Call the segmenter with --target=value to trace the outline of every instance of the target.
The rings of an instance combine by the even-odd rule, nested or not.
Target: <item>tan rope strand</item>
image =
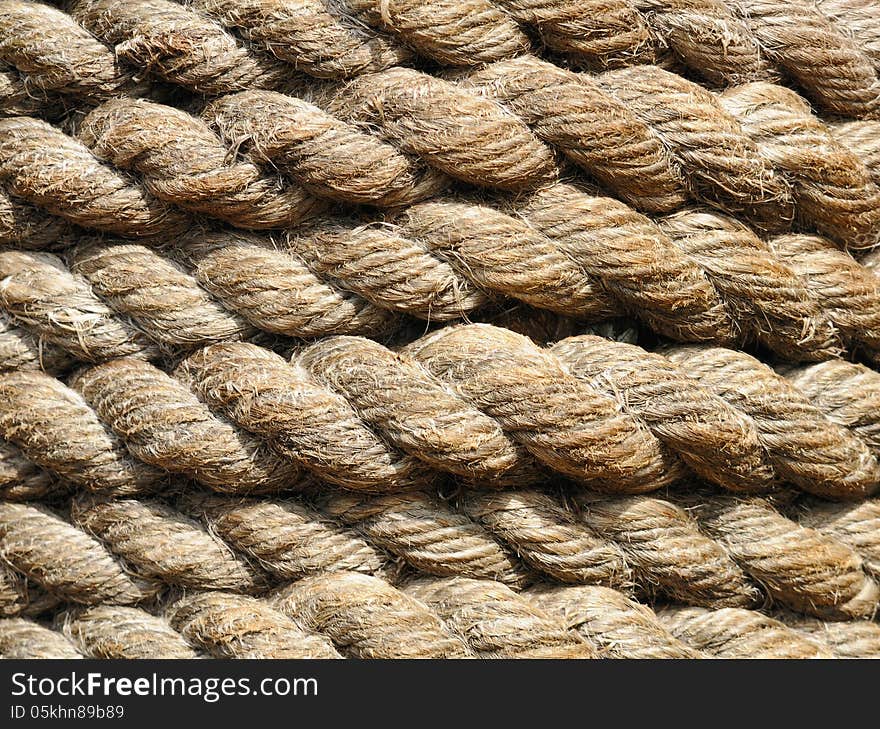
[[[436,613],[483,658],[517,658],[572,659],[597,657],[594,648],[557,618],[541,610],[502,584],[490,581],[454,577],[450,578],[420,578],[401,587],[406,594],[426,604]]]
[[[691,607],[687,608],[668,608],[657,611],[659,619],[674,636],[695,648],[706,652],[717,658],[738,658],[793,659],[826,658],[832,657],[830,650],[806,636],[763,614],[739,608],[723,608],[718,610]]]
[[[305,632],[292,621],[263,601],[251,597],[222,592],[193,592],[165,606],[164,615],[173,629],[182,635],[186,641],[207,651],[217,658],[260,659],[332,659],[341,657],[325,638]]]
[[[160,370],[144,362],[122,358],[79,372],[72,383],[102,420],[124,439],[128,449],[140,459],[154,466],[190,476],[210,488],[231,493],[272,492],[295,486],[299,475],[298,467],[290,461],[274,454],[264,445],[214,415],[182,384]]]
[[[101,543],[42,506],[38,506],[1,502],[0,507],[0,557],[9,565],[49,592],[70,602],[85,604],[134,604],[154,596],[160,588],[160,584],[131,576]]]
[[[198,655],[166,621],[139,608],[122,606],[101,605],[81,610],[69,611],[58,616],[55,622],[60,625],[60,630],[77,648],[86,657],[100,659],[193,659]]]
[[[0,659],[79,659],[83,657],[72,643],[60,633],[52,630],[30,620],[21,618],[0,619]]]
[[[359,658],[465,658],[471,655],[471,649],[424,605],[376,577],[356,573],[334,572],[304,578],[277,591],[269,600],[273,606],[306,628],[328,636],[342,653]]]
[[[286,581],[327,571],[351,571],[382,576],[389,568],[389,557],[350,529],[342,528],[305,505],[292,500],[234,499],[203,492],[187,491],[174,504],[190,516],[200,519],[211,534],[215,534],[277,578]]]
[[[269,579],[260,569],[233,552],[228,545],[174,509],[160,502],[134,499],[114,500],[86,496],[74,499],[71,509],[73,523],[100,540],[136,574],[184,589],[217,590],[246,593],[258,592],[266,587]]]
[[[156,489],[164,474],[158,469],[131,457],[122,440],[103,423],[81,395],[54,378],[38,372],[17,371],[0,374],[0,436],[20,449],[29,461],[85,488],[119,494],[148,492]]]
[[[545,611],[560,617],[570,629],[576,630],[589,642],[593,644],[602,658],[621,659],[689,659],[705,657],[700,652],[687,646],[668,632],[651,609],[628,598],[622,592],[601,586],[559,586],[541,584],[527,590],[523,595]]]

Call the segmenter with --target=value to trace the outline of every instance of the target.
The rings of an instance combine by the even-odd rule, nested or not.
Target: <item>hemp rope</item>
[[[61,348],[42,340],[16,325],[12,321],[5,313],[0,313],[0,371],[13,370],[42,370],[50,374],[57,374],[69,369],[73,362],[69,354]],[[0,291],[5,287],[0,283]]]
[[[124,562],[131,573],[183,589],[206,590],[224,590],[243,593],[259,592],[265,589],[268,577],[260,569],[234,553],[229,547],[200,526],[164,504],[143,500],[112,500],[87,496],[74,499],[71,506],[72,523],[98,539],[116,556]]]
[[[760,592],[722,546],[700,532],[696,521],[686,512],[674,504],[665,500],[643,496],[602,499],[586,494],[575,493],[570,497],[579,509],[578,520],[595,532],[619,545],[632,569],[649,590],[659,592],[674,601],[705,607],[754,607],[759,601]]]
[[[262,659],[299,659],[312,658],[329,659],[341,657],[326,638],[304,631],[294,622],[265,602],[251,597],[223,592],[194,592],[175,600],[165,607],[163,615],[170,624],[187,642],[204,650],[217,658]]]
[[[387,477],[398,474],[385,488],[431,483],[429,476],[386,444],[385,438],[438,470],[472,476],[479,467],[484,478],[508,474],[496,485],[527,485],[539,476],[534,466],[509,472],[525,456],[518,441],[553,468],[598,487],[620,492],[647,490],[684,478],[684,465],[659,445],[670,435],[658,429],[659,441],[641,421],[641,413],[663,405],[653,395],[637,408],[638,396],[621,409],[618,397],[630,387],[606,367],[615,385],[610,396],[607,383],[596,386],[565,368],[553,351],[542,350],[520,335],[486,325],[464,325],[425,337],[407,347],[424,365],[371,341],[352,338],[327,339],[304,350],[294,362],[318,375],[317,381],[253,345],[218,345],[187,360],[179,371],[209,403],[244,427],[282,447],[283,460],[226,420],[219,419],[182,384],[147,363],[129,359],[116,360],[79,373],[73,383],[86,400],[46,374],[21,372],[1,374],[0,436],[19,447],[31,461],[93,489],[142,491],[157,483],[161,475],[127,460],[102,420],[124,439],[130,451],[146,463],[189,475],[209,487],[230,490],[273,490],[296,485],[296,469],[288,457],[346,487],[376,491]],[[669,355],[703,387],[741,412],[742,441],[734,428],[726,452],[747,454],[735,486],[766,487],[773,483],[769,462],[781,478],[813,493],[852,498],[877,488],[878,461],[858,434],[835,422],[784,379],[746,354],[715,348],[678,348]],[[334,455],[336,439],[309,427],[300,414],[284,406],[269,430],[260,408],[275,408],[277,386],[290,398],[300,389],[307,396],[334,402],[348,428],[347,442],[369,446],[362,456],[381,460],[345,478],[362,454]],[[634,479],[616,463],[608,463],[607,454],[624,428],[666,459],[661,470],[648,469],[648,478]],[[544,398],[573,413],[570,423],[540,420]],[[687,454],[699,453],[701,433],[684,430],[672,445]],[[688,381],[668,365],[643,372],[649,381]],[[58,400],[77,423],[78,448],[71,449],[65,421],[57,417]],[[229,382],[249,382],[254,399],[226,394]],[[459,447],[461,421],[483,434]],[[554,349],[564,352],[590,345],[587,339],[569,339]],[[419,420],[407,418],[409,402],[425,401]],[[699,413],[706,395],[696,389],[689,412]],[[321,377],[349,402],[323,395]],[[584,474],[571,466],[597,458],[593,473]],[[593,427],[583,412],[606,413]],[[396,399],[397,386],[412,391],[408,400]],[[182,439],[174,423],[187,423],[188,437]],[[728,486],[732,479],[723,475],[712,480]],[[641,455],[630,448],[626,453],[630,460]],[[431,369],[448,384],[436,380],[424,367]],[[614,361],[630,356],[624,347]],[[780,430],[778,422],[797,424]]]
[[[378,578],[358,573],[331,572],[304,578],[277,591],[270,599],[270,604],[305,628],[329,637],[340,652],[355,658],[464,658],[472,656],[472,650],[439,618],[421,603]]]
[[[16,659],[79,659],[83,657],[72,643],[60,633],[25,618],[0,618],[0,657],[7,660]]]
[[[880,586],[864,572],[862,558],[843,542],[816,530],[801,526],[779,513],[767,500],[756,497],[743,498],[719,496],[704,493],[676,496],[674,501],[692,512],[702,529],[721,544],[747,574],[763,587],[772,599],[799,612],[828,619],[872,618],[877,611],[880,598]]]
[[[100,659],[187,659],[199,657],[197,653],[166,621],[139,608],[125,606],[99,605],[81,610],[70,610],[59,615],[55,621],[60,630],[85,657]]]
[[[19,448],[10,443],[0,440],[0,498],[9,501],[36,501],[50,498],[63,492],[65,488],[61,481],[54,476],[26,458]]]
[[[0,556],[4,562],[50,592],[67,601],[89,605],[102,604],[133,604],[152,597],[160,588],[160,584],[130,576],[124,568],[101,543],[42,506],[1,502],[0,507]]]
[[[717,658],[760,658],[771,659],[832,658],[831,651],[820,643],[768,616],[739,608],[722,608],[718,610],[709,610],[697,607],[667,608],[656,611],[660,622],[677,638],[696,649],[706,652]]]
[[[352,530],[341,527],[307,506],[293,500],[231,499],[207,493],[187,491],[174,502],[182,512],[202,521],[209,534],[215,535],[260,566],[277,579],[286,581],[327,571],[349,571],[390,577],[390,557]]]
[[[563,619],[567,627],[580,633],[587,641],[595,646],[600,657],[614,659],[679,659],[704,657],[700,652],[687,646],[669,633],[651,609],[628,598],[618,591],[603,586],[558,586],[541,584],[531,588],[523,594],[536,606]]]
[[[829,649],[838,658],[880,658],[880,627],[874,622],[865,621],[827,622],[790,613],[775,614],[776,619]]]
[[[472,647],[480,658],[527,658],[562,659],[595,658],[595,649],[577,633],[569,630],[562,620],[537,608],[503,584],[492,581],[454,577],[450,578],[421,578],[403,585],[404,593],[426,604],[440,616],[449,627]]]
[[[798,504],[792,509],[792,514],[799,524],[817,530],[846,545],[859,554],[864,562],[864,569],[876,577],[880,577],[880,535],[877,529],[880,524],[880,500],[870,499],[862,502],[838,504],[811,500]]]

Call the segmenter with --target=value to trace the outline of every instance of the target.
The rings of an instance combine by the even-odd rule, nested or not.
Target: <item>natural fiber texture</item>
[[[512,540],[508,548],[502,535],[498,540],[492,532],[440,500],[423,492],[414,491],[384,496],[366,497],[346,493],[320,494],[315,497],[317,505],[324,514],[355,529],[374,545],[394,555],[419,571],[438,576],[457,576],[493,580],[521,589],[532,577],[514,554],[520,546]]]
[[[680,455],[691,468],[706,479],[734,490],[762,490],[772,485],[775,475],[767,453],[762,449],[757,425],[748,416],[693,380],[666,358],[643,350],[636,346],[587,335],[566,338],[549,349],[571,373],[587,382],[595,389],[617,399],[623,409],[643,421],[657,438]]]
[[[173,629],[180,633],[188,643],[195,645],[220,658],[259,659],[299,659],[310,658],[331,659],[340,657],[326,639],[303,631],[292,621],[262,601],[251,597],[221,592],[200,593],[196,592],[176,600],[165,608],[165,616]]]
[[[58,606],[59,599],[29,581],[23,576],[4,564],[0,564],[0,617],[4,618],[23,615],[37,616]]]
[[[68,0],[65,4],[74,18],[98,38],[112,47],[117,57],[125,63],[152,77],[173,83],[200,94],[217,95],[249,88],[277,88],[286,86],[294,72],[291,67],[268,56],[249,51],[219,25],[208,17],[169,0],[146,0],[133,4],[125,0]]]
[[[875,490],[880,482],[880,467],[865,443],[848,430],[834,423],[785,379],[757,360],[746,354],[718,348],[682,348],[671,349],[668,353],[670,358],[704,386],[753,418],[762,444],[766,449],[778,473],[785,479],[805,490],[824,496],[853,499],[863,497]]]
[[[50,100],[45,97],[54,93],[73,96],[78,102],[97,103],[115,95],[135,90],[135,83],[129,73],[119,65],[112,51],[102,44],[64,12],[39,2],[23,2],[19,0],[4,0],[0,5],[0,59],[15,67],[20,74],[30,96],[37,96],[43,104]]]
[[[321,386],[296,364],[289,364],[276,354],[251,344],[239,343],[206,347],[182,362],[175,374],[190,385],[208,404],[219,408],[241,427],[268,439],[280,453],[302,464],[324,479],[347,488],[371,491],[396,490],[410,486],[430,483],[431,477],[418,461],[396,450],[369,428],[344,398]]]
[[[541,232],[599,282],[622,306],[661,333],[682,341],[713,341],[723,345],[735,340],[734,324],[720,296],[698,265],[686,257],[652,221],[612,198],[589,195],[573,185],[555,184],[542,189],[520,203],[515,210],[529,225]]]
[[[748,227],[731,217],[703,209],[692,209],[671,215],[659,221],[660,227],[684,253],[700,266],[723,298],[740,332],[739,339],[748,345],[759,343],[788,361],[828,359],[839,354],[841,342],[834,326],[839,324],[836,310],[814,290],[813,283],[789,258],[759,239]]]
[[[234,313],[227,310],[201,288],[195,280],[179,267],[144,246],[114,242],[88,241],[77,245],[70,253],[71,270],[87,279],[91,288],[119,314],[134,321],[151,339],[169,347],[188,346],[250,335],[252,330],[248,323]]]
[[[641,66],[609,72],[599,77],[599,83],[647,123],[670,149],[686,174],[691,189],[697,197],[734,214],[741,213],[761,229],[777,229],[794,215],[790,188],[743,130],[735,118],[725,111],[717,98],[705,89],[676,75],[653,66]]]
[[[0,658],[9,660],[14,659],[79,659],[83,657],[77,650],[74,645],[61,634],[32,621],[21,618],[0,619]]]
[[[157,592],[158,585],[129,575],[122,566],[101,543],[43,507],[3,502],[0,506],[0,555],[5,563],[51,593],[70,602],[92,605],[97,604],[133,604],[149,598]]]
[[[588,76],[579,76],[533,56],[522,56],[514,60],[499,62],[482,68],[466,78],[465,85],[476,89],[483,95],[498,100],[527,122],[542,140],[563,152],[565,156],[629,203],[646,210],[660,212],[674,210],[686,199],[686,185],[659,137],[624,104],[608,94]]]
[[[351,571],[382,576],[389,568],[389,556],[352,531],[339,526],[306,505],[290,500],[230,499],[206,493],[184,493],[177,504],[182,511],[201,520],[210,534],[218,536],[241,553],[246,555],[277,579],[288,580],[327,571]]]
[[[498,485],[535,482],[539,473],[527,453],[504,433],[498,423],[469,404],[445,387],[408,356],[396,354],[379,344],[369,340],[346,337],[325,338],[301,352],[296,361],[321,383],[345,396],[363,420],[380,430],[399,448],[435,467],[473,479],[491,480]]]
[[[115,357],[135,356],[148,359],[157,357],[159,351],[142,332],[132,325],[131,320],[118,316],[94,294],[89,282],[71,273],[57,256],[48,253],[0,250],[0,307],[15,323],[48,342],[62,348],[80,360],[100,362]]]
[[[591,529],[619,545],[636,576],[649,591],[656,591],[678,602],[709,607],[750,607],[758,603],[760,592],[720,544],[711,540],[701,533],[696,522],[687,512],[670,502],[655,498],[641,496],[609,499],[598,499],[587,495],[575,494],[572,499],[580,509],[579,520]]]
[[[121,441],[98,417],[81,395],[54,378],[38,372],[16,371],[0,375],[0,436],[18,447],[28,460],[77,484],[96,491],[108,491],[116,494],[137,493],[154,490],[163,475],[161,471],[132,458]]]
[[[280,59],[295,64],[299,70],[319,78],[344,78],[405,63],[411,58],[411,51],[384,35],[372,32],[361,23],[338,12],[336,7],[317,0],[305,0],[292,4],[279,0],[189,0],[192,6],[207,13],[229,28],[234,30],[252,44],[273,54]]]
[[[464,640],[483,658],[521,658],[568,659],[597,657],[594,648],[573,631],[561,620],[535,607],[527,600],[500,583],[456,577],[448,578],[423,578],[406,584],[403,589],[405,593],[428,605]]]
[[[862,561],[858,554],[843,543],[812,529],[800,526],[782,515],[765,500],[755,497],[744,499],[701,494],[681,498],[681,504],[692,510],[702,528],[718,541],[753,579],[763,586],[771,598],[783,605],[806,614],[840,620],[855,618],[871,618],[877,612],[880,588],[862,569]]]
[[[792,78],[817,105],[829,112],[851,117],[876,116],[880,107],[880,83],[869,58],[860,51],[848,27],[841,31],[822,14],[813,2],[806,0],[737,0],[729,4],[738,12],[760,43],[762,52]]]
[[[157,502],[130,499],[115,500],[86,497],[73,500],[72,517],[75,524],[99,539],[136,574],[182,588],[244,592],[254,592],[265,588],[267,579],[263,572],[232,552],[229,547],[199,525],[168,506]]]
[[[102,420],[124,439],[128,449],[146,463],[177,473],[182,473],[217,491],[237,493],[276,491],[294,486],[299,476],[296,465],[274,454],[261,444],[227,422],[216,417],[182,384],[148,363],[132,359],[119,359],[78,373],[73,384]]]
[[[91,112],[82,122],[78,136],[99,158],[109,160],[116,168],[137,170],[147,190],[158,198],[194,212],[217,218],[243,228],[265,229],[295,226],[320,210],[321,204],[300,188],[263,175],[255,165],[242,161],[229,164],[229,150],[204,122],[178,109],[142,100],[120,99],[108,102]]]
[[[457,392],[496,420],[532,454],[547,465],[571,477],[588,482],[600,488],[618,491],[645,491],[659,488],[675,480],[681,466],[644,427],[627,415],[619,412],[613,400],[597,392],[566,372],[559,362],[521,335],[487,325],[447,327],[406,347],[407,352],[436,377],[450,384]],[[546,416],[553,412],[552,421]]]
[[[214,128],[228,146],[248,155],[260,164],[275,167],[316,195],[344,202],[390,206],[410,203],[442,191],[449,184],[446,176],[422,165],[418,160],[403,154],[390,144],[327,113],[315,105],[294,97],[270,91],[252,90],[224,96],[208,105],[201,116]],[[299,3],[303,7],[311,3]]]
[[[16,326],[8,316],[0,313],[0,371],[15,370],[42,370],[51,374],[56,374],[70,368],[72,359],[68,353],[56,345],[48,343],[33,335],[26,330]]]
[[[427,249],[436,257],[449,262],[456,273],[450,284],[457,294],[456,301],[460,315],[465,307],[464,295],[470,287],[469,281],[479,288],[525,302],[533,306],[580,318],[598,320],[620,313],[620,307],[600,280],[595,279],[557,244],[520,218],[486,205],[474,205],[462,200],[441,198],[408,207],[395,221],[400,227],[390,233],[381,228],[352,231],[352,242],[345,249],[346,262],[363,259],[363,250],[375,236],[388,237],[399,235]],[[409,282],[420,269],[411,253],[404,268]],[[328,242],[325,236],[312,247],[325,257]],[[446,312],[437,312],[437,304],[433,300],[429,313],[432,320]],[[467,303],[474,299],[481,303],[478,296],[470,296]],[[377,267],[376,272],[387,275],[385,271]]]
[[[330,112],[350,122],[376,125],[384,138],[410,154],[418,155],[429,165],[463,182],[503,190],[515,190],[549,180],[556,171],[552,150],[542,143],[521,119],[492,101],[451,82],[410,69],[396,68],[379,73],[362,76],[347,85],[343,91],[332,92],[318,102]]]
[[[462,508],[466,513],[511,546],[516,554],[530,567],[561,582],[580,584],[600,583],[615,586],[625,586],[631,583],[631,574],[620,546],[595,535],[549,497],[536,491],[472,492],[462,495]]]
[[[471,656],[471,649],[421,603],[396,589],[381,579],[357,573],[333,572],[305,578],[278,591],[270,600],[275,607],[308,629],[328,636],[343,654],[359,658],[463,658]]]
[[[719,97],[724,108],[736,117],[764,157],[770,159],[776,168],[785,172],[790,178],[799,217],[804,224],[812,226],[845,248],[860,249],[870,248],[880,243],[880,189],[872,182],[870,174],[859,158],[835,139],[824,124],[812,115],[809,104],[794,92],[774,84],[754,83],[729,90]]]
[[[827,415],[832,420],[845,426],[857,434],[871,449],[876,455],[880,453],[880,374],[862,365],[836,360],[803,367],[785,368],[781,373]]]
[[[394,315],[343,289],[331,281],[318,278],[300,258],[278,249],[273,240],[229,231],[191,233],[171,248],[172,255],[185,263],[198,283],[215,297],[229,310],[235,312],[258,328],[280,335],[311,338],[332,334],[352,334],[373,335],[393,331],[395,323]]]
[[[27,459],[18,447],[10,443],[0,440],[0,498],[10,501],[28,501],[49,498],[64,491],[64,486],[52,475]]]
[[[828,125],[829,129],[836,140],[842,144],[859,158],[870,174],[875,184],[880,184],[880,141],[877,136],[880,131],[880,121],[855,121]]]
[[[30,249],[40,249],[56,245],[60,239],[70,234],[72,228],[64,220],[49,214],[45,211],[7,193],[5,189],[0,188],[0,244]]]
[[[865,570],[880,578],[880,502],[874,498],[855,504],[838,504],[811,500],[804,503],[793,510],[793,514],[801,525],[815,529],[850,547],[861,556]]]
[[[543,657],[868,656],[877,652],[880,452],[880,81],[880,11],[864,0],[287,0],[0,0],[0,617],[20,619],[0,653],[113,657]]]
[[[9,119],[0,119],[0,181],[8,187],[9,192],[70,221],[88,228],[130,237],[145,237],[157,235],[172,235],[181,231],[186,225],[186,219],[177,211],[154,197],[130,178],[101,162],[80,142],[45,122],[27,117],[16,117]]]
[[[822,621],[791,613],[783,613],[774,616],[786,625],[807,636],[812,640],[828,648],[836,658],[880,658],[880,627],[874,622],[864,621],[832,622]]]
[[[813,295],[844,335],[853,342],[852,348],[863,352],[875,361],[880,361],[880,279],[867,267],[857,262],[849,255],[832,247],[827,240],[815,236],[793,235],[775,237],[770,243],[775,252],[802,277]]]
[[[107,605],[102,605],[80,610],[71,611],[58,616],[61,630],[84,656],[91,658],[108,659],[188,659],[197,657],[197,652],[185,642],[181,635],[171,629],[166,621],[139,608]]]
[[[559,616],[571,630],[575,630],[596,647],[600,657],[615,659],[671,659],[702,658],[700,652],[690,648],[669,633],[650,609],[629,599],[623,594],[607,587],[595,586],[560,586],[538,585],[524,593],[530,601],[550,614]]]
[[[717,658],[747,658],[782,659],[831,658],[831,652],[819,643],[771,618],[756,612],[737,608],[724,608],[717,610],[691,607],[687,608],[668,608],[658,611],[659,619],[673,635],[696,649],[704,651]]]

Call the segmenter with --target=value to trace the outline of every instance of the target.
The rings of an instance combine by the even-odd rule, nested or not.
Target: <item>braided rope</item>
[[[5,659],[79,659],[83,657],[72,643],[61,634],[25,618],[0,618],[0,656]]]

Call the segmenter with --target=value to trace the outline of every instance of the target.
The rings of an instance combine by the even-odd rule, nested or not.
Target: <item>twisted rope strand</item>
[[[238,551],[246,555],[276,578],[286,581],[327,571],[350,571],[383,576],[389,569],[389,557],[351,530],[340,527],[305,505],[289,500],[232,499],[202,492],[186,492],[175,503],[185,513],[202,521],[210,534],[215,534]]]
[[[846,253],[835,248],[825,239],[814,236],[793,234],[772,238],[770,245],[780,258],[800,276],[828,316],[849,340],[850,348],[862,352],[873,361],[880,362],[880,279],[867,267],[856,261]]]
[[[0,437],[17,447],[29,461],[78,485],[94,491],[105,491],[120,495],[148,492],[156,489],[164,474],[158,469],[131,457],[122,440],[103,423],[81,395],[54,378],[38,372],[15,371],[0,375]]]
[[[201,116],[219,135],[228,148],[237,150],[262,165],[276,168],[318,196],[354,204],[365,203],[384,207],[408,204],[438,194],[451,183],[444,174],[423,165],[419,159],[403,154],[387,142],[323,111],[319,107],[297,98],[270,91],[251,90],[223,96],[206,106]]]
[[[424,492],[413,491],[379,496],[367,497],[349,493],[321,493],[313,498],[320,511],[358,531],[372,544],[394,555],[421,572],[438,576],[458,576],[497,581],[519,590],[532,579],[530,575],[513,553],[514,544],[510,548],[482,526],[438,499]]]
[[[631,600],[616,590],[600,586],[561,586],[540,584],[523,593],[536,606],[564,620],[567,627],[578,632],[598,650],[600,657],[618,659],[702,658],[703,654],[687,646],[668,632],[651,609]]]
[[[251,597],[223,592],[195,593],[180,598],[166,606],[163,614],[173,629],[183,636],[188,643],[202,648],[218,658],[257,659],[335,659],[341,657],[326,638],[305,632],[292,621],[263,601]]]
[[[2,502],[0,506],[0,555],[3,561],[49,592],[69,602],[89,605],[100,604],[134,604],[154,596],[162,588],[160,584],[129,575],[124,568],[101,543],[42,506]]]
[[[373,32],[362,24],[338,12],[333,5],[317,0],[298,0],[292,3],[285,0],[188,0],[189,4],[216,19],[228,28],[234,29],[252,44],[295,66],[299,70],[319,78],[342,79],[407,63],[412,55],[408,49],[382,33]]]
[[[759,601],[760,592],[719,544],[704,536],[693,519],[679,507],[667,501],[644,496],[601,499],[578,493],[573,496],[573,501],[580,509],[579,520],[592,530],[619,545],[628,562],[647,587],[660,592],[677,602],[708,607],[752,607]]]
[[[597,657],[594,648],[560,620],[536,607],[504,585],[496,582],[457,577],[445,578],[422,578],[403,585],[404,593],[426,604],[443,619],[446,624],[475,650],[481,658],[537,658],[572,659]]]
[[[876,577],[880,577],[880,500],[870,499],[854,504],[839,504],[810,500],[798,505],[793,511],[793,517],[803,526],[817,530],[848,546],[858,553],[864,561],[864,569]]]
[[[341,652],[358,658],[466,658],[472,655],[470,648],[435,615],[421,603],[398,590],[379,578],[357,573],[333,572],[304,578],[276,592],[269,601],[274,607],[308,629],[328,636]]]
[[[139,608],[122,606],[100,605],[80,610],[67,611],[57,617],[56,624],[60,624],[60,630],[85,657],[101,659],[191,659],[199,656],[166,621]]]
[[[568,476],[606,490],[636,492],[657,489],[677,480],[683,472],[683,465],[642,425],[628,414],[620,412],[614,401],[590,387],[567,372],[559,361],[520,335],[488,325],[452,326],[424,337],[406,347],[405,351],[436,377],[447,383],[459,394],[501,424],[512,437],[543,463]]]
[[[266,447],[228,422],[215,416],[182,384],[160,370],[144,362],[122,358],[79,372],[72,383],[102,420],[124,439],[128,449],[145,463],[174,472],[186,474],[209,488],[230,493],[272,492],[295,486],[300,472],[295,464],[274,454]]]
[[[880,244],[880,191],[864,164],[852,152],[837,141],[824,124],[812,114],[809,104],[794,92],[774,84],[754,83],[728,90],[718,97],[723,107],[739,121],[744,131],[756,144],[761,154],[789,177],[799,217],[803,223],[813,227],[845,249],[864,250]]]
[[[174,375],[186,383],[210,406],[218,408],[236,424],[268,440],[283,455],[302,464],[320,477],[345,488],[369,491],[397,490],[409,487],[429,484],[433,478],[419,461],[395,449],[368,427],[343,397],[321,386],[301,367],[287,363],[280,356],[251,344],[236,343],[206,347],[182,362]]]
[[[0,371],[21,370],[44,371],[51,374],[57,374],[66,370],[72,365],[72,358],[65,350],[53,344],[46,342],[14,324],[10,318],[0,311]]]
[[[9,194],[5,189],[0,188],[0,244],[16,248],[35,249],[42,249],[54,246],[61,240],[69,236],[72,228],[63,219],[50,215],[43,210]]]
[[[861,558],[844,543],[812,529],[802,527],[779,513],[765,500],[754,497],[743,499],[702,494],[698,502],[695,497],[676,496],[676,501],[686,508],[692,509],[702,528],[720,543],[752,578],[762,585],[769,595],[781,604],[809,615],[837,620],[872,617],[877,610],[880,587],[863,572]]]
[[[679,608],[670,607],[657,611],[658,618],[675,637],[695,648],[706,652],[717,658],[743,658],[790,659],[831,658],[831,652],[817,642],[774,619],[756,612],[739,608],[722,608],[718,610],[709,610],[697,607]]]
[[[201,213],[243,228],[264,229],[294,226],[320,211],[323,205],[301,188],[290,183],[282,185],[279,179],[263,175],[255,165],[244,160],[230,162],[228,149],[203,121],[175,108],[139,99],[115,99],[96,108],[83,118],[77,137],[99,158],[108,161],[118,168],[138,171],[147,190],[157,198],[196,213]]]
[[[101,162],[80,142],[45,122],[27,117],[16,117],[9,119],[0,119],[0,180],[7,186],[10,193],[69,221],[85,227],[129,237],[151,237],[157,235],[175,235],[189,225],[187,219],[167,204],[153,197],[128,177]]]
[[[83,657],[72,643],[63,635],[30,620],[21,618],[0,619],[0,657],[7,660],[18,659],[79,659]]]
[[[775,616],[780,622],[827,648],[838,658],[880,658],[880,626],[873,622],[865,621],[829,622],[786,612]]]
[[[767,451],[779,476],[802,489],[826,497],[856,499],[872,493],[880,483],[880,466],[868,446],[853,433],[833,422],[802,393],[767,366],[745,353],[710,347],[675,347],[665,352],[669,358],[705,387],[751,417],[758,429],[761,443]]]
[[[79,496],[73,501],[71,509],[73,523],[97,538],[114,554],[125,562],[134,573],[172,586],[200,590],[223,590],[246,593],[256,592],[264,589],[268,581],[264,572],[233,552],[230,547],[173,508],[159,502],[133,499],[115,500]]]

